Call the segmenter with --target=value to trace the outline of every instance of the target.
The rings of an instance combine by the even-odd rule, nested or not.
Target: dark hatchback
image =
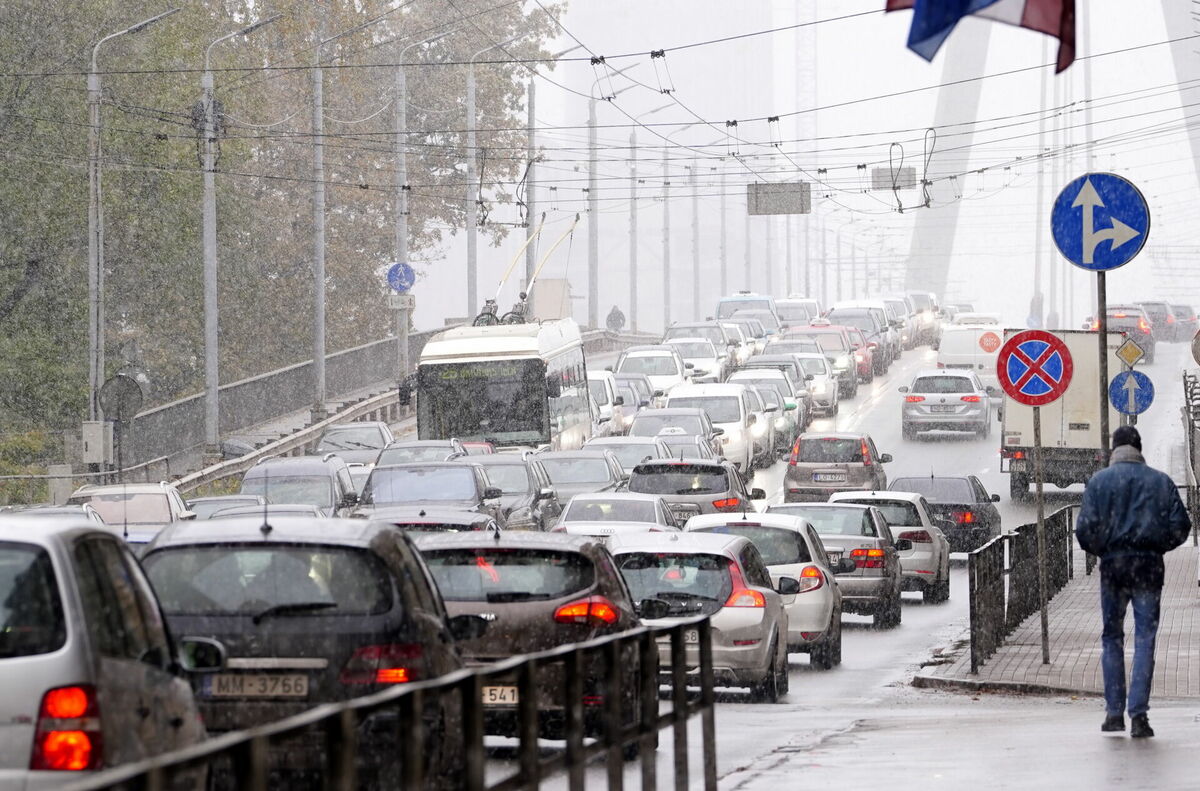
[[[945,521],[949,525],[943,530],[950,545],[951,552],[973,551],[1001,533],[1001,517],[995,503],[1000,501],[999,495],[989,494],[976,475],[963,476],[909,477],[893,479],[889,487],[892,491],[921,493],[927,500],[931,517]]]
[[[527,458],[514,454],[494,454],[469,457],[469,463],[482,467],[491,484],[502,492],[499,501],[506,529],[548,530],[556,521],[562,511],[562,505],[548,475],[540,463],[533,458]]]
[[[351,515],[358,518],[369,517],[377,507],[422,506],[476,511],[489,514],[503,526],[504,520],[500,504],[501,490],[491,484],[481,466],[473,463],[441,462],[437,463],[418,463],[377,466],[372,470],[363,489],[359,505]]]
[[[212,636],[224,645],[228,656],[224,672],[204,676],[195,687],[203,719],[210,734],[242,730],[298,714],[320,704],[336,702],[386,689],[395,684],[435,678],[464,666],[455,640],[480,636],[487,627],[479,618],[449,618],[437,589],[421,557],[403,531],[386,524],[324,519],[288,519],[266,526],[260,518],[170,524],[148,547],[142,561],[174,633]],[[429,756],[430,775],[452,788],[462,780],[461,714],[448,698],[429,702],[426,717],[435,754]],[[359,778],[370,788],[396,785],[395,717],[385,712],[359,722]],[[280,789],[321,782],[309,773],[321,766],[326,735],[314,729],[273,746],[268,758]]]
[[[608,450],[592,450],[578,450],[548,451],[536,454],[534,458],[544,469],[560,501],[567,501],[576,494],[615,491],[622,487],[626,478],[618,458]]]

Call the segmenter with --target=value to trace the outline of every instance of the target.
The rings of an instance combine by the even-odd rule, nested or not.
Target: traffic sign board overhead
[[[415,283],[415,273],[411,266],[403,262],[398,262],[391,265],[388,270],[386,276],[389,287],[400,293],[405,293],[409,291]]]
[[[1113,378],[1109,388],[1109,401],[1118,412],[1128,415],[1137,415],[1147,410],[1154,400],[1154,388],[1152,382],[1148,376],[1138,371],[1124,371]]]
[[[1061,254],[1075,265],[1091,271],[1105,271],[1122,266],[1134,258],[1145,244],[1150,227],[1150,213],[1147,203],[1138,188],[1122,177],[1108,173],[1090,173],[1075,179],[1061,191],[1053,206],[1051,220],[1053,238]]]
[[[1070,383],[1073,371],[1072,357],[1064,342],[1054,334],[1041,330],[1027,330],[1016,334],[1005,343],[997,356],[997,373],[1000,384],[1009,397],[1025,406],[1041,406],[1057,400],[1066,390]]]

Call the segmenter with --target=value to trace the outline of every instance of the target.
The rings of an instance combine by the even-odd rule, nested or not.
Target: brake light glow
[[[904,398],[907,403],[919,403],[925,400],[925,396],[915,395],[909,395]]]
[[[944,363],[939,361],[938,363],[937,361],[936,367],[940,369],[945,368],[945,364]]]
[[[1095,331],[1099,331],[1100,321],[1097,319],[1092,319],[1090,325],[1090,330]]]
[[[794,443],[789,460],[789,466],[796,466],[798,459],[801,439],[798,436]]]
[[[824,583],[824,576],[820,570],[814,566],[807,566],[801,572],[799,576],[800,588],[800,593],[816,590],[822,587]]]
[[[740,507],[741,503],[740,498],[734,497],[729,498],[725,498],[713,501],[713,506],[719,511],[735,511]]]
[[[870,449],[866,439],[861,439],[861,453],[863,461],[863,466],[871,466]]]
[[[1176,319],[1175,318],[1172,314],[1168,314],[1167,317],[1167,322],[1168,324],[1175,323]]]
[[[765,596],[761,592],[747,588],[743,577],[738,566],[731,562],[728,566],[733,589],[724,606],[729,607],[766,608]]]
[[[955,522],[959,524],[969,524],[974,523],[975,519],[974,513],[970,511],[957,511],[952,513],[952,517]]]
[[[1128,314],[1124,313],[1117,313],[1112,315],[1115,318],[1126,318]]]
[[[850,556],[855,562],[857,568],[885,568],[885,550],[879,549],[858,548],[851,551]]]
[[[1139,318],[1138,323],[1139,329],[1146,333],[1150,333],[1151,329],[1149,325],[1144,318]]]
[[[344,684],[385,684],[408,683],[419,679],[420,675],[418,665],[423,655],[423,650],[421,644],[383,644],[363,646],[357,649],[342,669],[339,676],[340,682]]]
[[[981,397],[977,395],[967,395],[961,397],[961,401],[969,403],[977,403],[981,401]]]
[[[29,768],[44,771],[74,771],[95,770],[101,767],[103,752],[98,707],[94,688],[85,684],[51,689],[42,698]]]
[[[619,614],[615,606],[606,597],[597,595],[562,605],[554,612],[554,619],[556,623],[598,626],[614,625],[619,619]]]
[[[911,531],[906,531],[899,534],[898,538],[907,539],[914,543],[932,543],[933,539],[929,532],[925,530],[915,530]]]

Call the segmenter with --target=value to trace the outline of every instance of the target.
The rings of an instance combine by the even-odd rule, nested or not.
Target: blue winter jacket
[[[1080,512],[1076,522],[1076,533],[1080,546],[1085,550],[1104,559],[1128,555],[1161,555],[1181,545],[1186,539],[1191,528],[1189,517],[1172,479],[1167,475],[1146,465],[1139,451],[1130,446],[1120,446],[1114,450],[1110,466],[1094,475],[1087,483]]]

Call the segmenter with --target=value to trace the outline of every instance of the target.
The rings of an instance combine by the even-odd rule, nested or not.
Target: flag
[[[1056,73],[1065,70],[1075,60],[1075,0],[887,0],[886,11],[913,9],[913,18],[907,44],[909,48],[927,60],[931,60],[960,19],[969,15],[1004,22],[1044,33],[1059,39]]]

